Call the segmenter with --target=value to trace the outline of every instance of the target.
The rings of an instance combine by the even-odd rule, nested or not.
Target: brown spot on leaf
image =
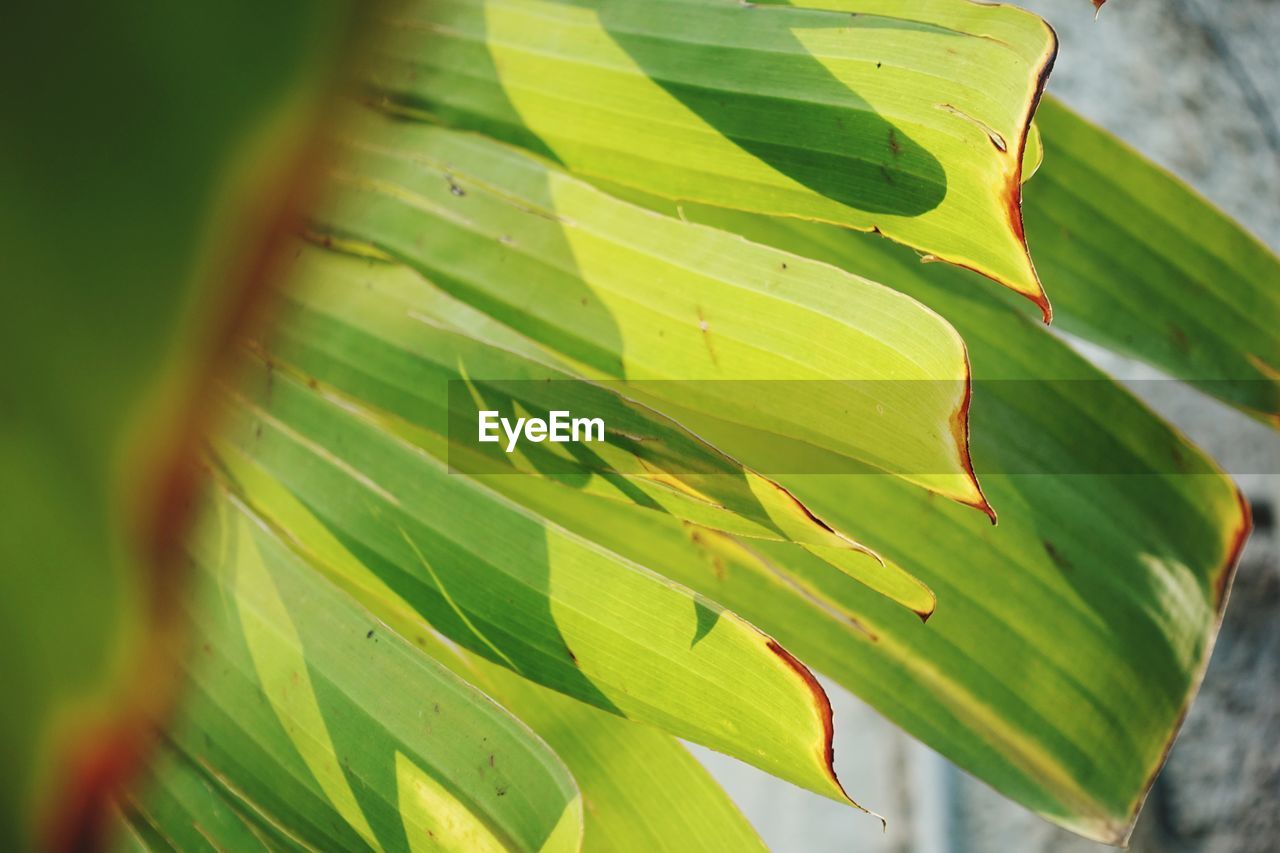
[[[1057,548],[1049,539],[1043,539],[1042,544],[1044,549],[1051,560],[1061,570],[1066,571],[1070,571],[1074,569],[1074,565]]]

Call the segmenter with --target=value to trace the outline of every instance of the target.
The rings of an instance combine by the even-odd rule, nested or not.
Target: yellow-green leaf
[[[527,147],[563,163],[570,171],[639,188],[668,198],[832,223],[882,234],[948,261],[981,271],[1049,310],[1024,244],[1019,206],[1021,159],[1031,116],[1057,49],[1053,32],[1040,18],[1010,6],[983,5],[954,0],[809,0],[795,6],[727,0],[610,0],[589,4],[536,0],[450,0],[409,4],[384,24],[365,84],[404,110],[423,112]]]
[[[989,512],[967,458],[968,365],[963,342],[945,322],[916,302],[877,284],[713,230],[657,215],[618,200],[521,152],[469,134],[363,115],[335,172],[334,197],[315,218],[315,228],[340,240],[358,240],[416,269],[430,281],[570,363],[588,378],[616,380],[632,399],[670,413],[696,433],[714,429],[746,430],[828,454],[837,461],[882,468],[938,493]],[[740,382],[771,382],[770,393],[743,393]]]
[[[731,613],[646,569],[551,523],[471,479],[453,474],[442,462],[385,430],[356,404],[299,383],[281,371],[259,367],[248,373],[227,414],[226,447],[219,455],[248,501],[310,553],[343,550],[355,556],[332,569],[336,573],[362,565],[443,635],[472,652],[552,688],[622,716],[647,722],[742,759],[833,799],[848,801],[830,766],[830,710],[825,696],[807,671],[773,641]]]
[[[187,610],[196,625],[192,658],[187,664],[187,698],[170,732],[176,745],[248,815],[299,843],[318,848],[351,847],[393,851],[418,849],[433,832],[444,849],[469,849],[483,842],[505,849],[564,852],[578,849],[582,803],[570,775],[542,741],[479,692],[421,653],[300,559],[254,513],[232,497],[214,493],[192,552],[199,573],[197,597]]]

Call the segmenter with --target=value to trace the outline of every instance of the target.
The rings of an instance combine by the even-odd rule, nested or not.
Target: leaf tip
[[[972,376],[967,347],[964,353],[964,391],[959,405],[949,421],[954,442],[959,450],[960,462],[972,488],[972,496],[959,498],[961,503],[981,510],[990,520],[994,526],[997,522],[996,512],[984,494],[973,465],[970,444],[969,413],[972,397]]]
[[[1029,285],[1026,289],[1014,288],[1040,308],[1044,324],[1049,325],[1052,320],[1052,308],[1034,266],[1025,235],[1022,208],[1023,163],[1033,120],[1058,55],[1059,41],[1056,31],[1047,21],[1039,19],[1047,34],[1047,45],[1041,56],[1018,136],[1013,158],[1013,170],[1006,180],[1004,191],[1004,200],[1010,227],[1024,255],[1027,268]]]
[[[1234,490],[1240,520],[1230,534],[1224,560],[1214,584],[1214,603],[1220,614],[1225,606],[1227,597],[1236,568],[1245,545],[1253,529],[1252,512],[1249,502],[1239,487],[1235,485]]]
[[[1053,311],[1052,306],[1043,290],[1042,289],[1039,293],[1030,297],[1031,301],[1040,309],[1042,322],[1046,326],[1051,326],[1053,318]]]
[[[834,766],[834,728],[832,707],[824,689],[810,670],[773,638],[766,637],[767,648],[801,679],[810,692],[814,706],[822,725],[823,737],[820,753],[825,774],[842,799],[862,810],[867,811],[847,794],[837,776]]]

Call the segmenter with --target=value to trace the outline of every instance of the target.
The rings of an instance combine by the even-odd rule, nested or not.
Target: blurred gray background
[[[1027,0],[1021,4],[1045,17],[1058,31],[1061,47],[1049,90],[1184,179],[1277,250],[1280,245],[1280,0],[1110,0],[1095,22],[1089,0]],[[1280,849],[1280,549],[1274,515],[1280,500],[1280,477],[1242,474],[1238,479],[1254,506],[1256,529],[1245,551],[1207,678],[1139,822],[1131,848],[1146,853],[1269,853]],[[883,834],[877,820],[812,795],[723,756],[694,748],[775,851],[898,853],[1082,853],[1112,849],[1076,838],[1004,799],[907,736],[842,689],[826,683],[836,715],[836,764],[846,790],[890,820]],[[1231,471],[1275,471],[1280,437],[1240,414],[1173,383],[1144,383],[1143,388],[1161,387],[1160,397],[1149,401]],[[1072,341],[1112,374],[1125,378],[1156,378],[1154,370]]]

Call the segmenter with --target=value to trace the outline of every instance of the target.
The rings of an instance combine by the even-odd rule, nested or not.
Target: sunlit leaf
[[[947,324],[914,301],[873,282],[840,273],[829,266],[746,243],[737,237],[653,214],[619,201],[522,153],[476,136],[366,117],[335,176],[336,192],[314,227],[341,240],[360,240],[414,268],[440,287],[571,362],[588,377],[623,380],[631,397],[665,411],[677,411],[681,422],[698,432],[716,427],[746,428],[887,470],[963,503],[987,509],[967,461],[967,361],[963,344]],[[777,381],[770,396],[741,393],[732,380]]]
[[[703,766],[671,735],[618,718],[514,676],[489,665],[478,680],[549,743],[573,773],[589,806],[585,813],[584,850],[602,853],[697,850],[742,853],[767,849],[748,822]]]
[[[277,369],[291,369],[341,392],[384,417],[382,426],[429,451],[451,466],[512,497],[535,484],[512,482],[545,475],[601,499],[638,504],[697,525],[750,537],[791,541],[810,547],[851,575],[927,618],[934,608],[934,596],[925,586],[825,524],[774,482],[740,466],[654,410],[626,401],[611,385],[583,382],[566,367],[553,367],[527,341],[495,323],[482,324],[477,314],[402,267],[316,249],[302,250],[285,288],[288,304],[271,338],[270,357]],[[540,445],[527,444],[515,455],[501,450],[477,460],[474,418],[458,423],[450,390],[465,379],[467,395],[486,396],[494,406],[522,403],[525,409],[544,412],[550,407],[590,413],[604,420],[606,441],[578,447],[573,456],[539,451]]]
[[[973,407],[975,463],[1002,518],[995,529],[883,477],[782,477],[797,494],[931,586],[941,604],[924,629],[804,553],[775,557],[769,542],[697,562],[663,557],[665,572],[753,620],[918,737],[1005,794],[1084,835],[1116,843],[1126,837],[1204,672],[1238,556],[1250,527],[1248,509],[1234,485],[1198,450],[1131,396],[1021,313],[988,298],[981,282],[955,268],[926,263],[887,243],[826,227],[687,208],[686,213],[889,282],[936,308],[965,334],[978,380]],[[596,518],[592,528],[637,560],[659,559],[635,550],[655,544],[657,537]],[[856,508],[869,504],[881,510],[873,521],[859,522]]]
[[[171,734],[179,749],[230,793],[240,808],[301,842],[318,848],[357,847],[391,850],[495,848],[558,851],[578,849],[582,803],[567,771],[541,741],[487,698],[427,658],[295,556],[265,524],[235,500],[215,495],[209,519],[193,550],[200,577],[200,592],[190,610],[197,628],[194,659],[188,664],[188,698]]]
[[[647,726],[626,721],[521,678],[506,669],[441,643],[431,631],[385,591],[365,588],[355,593],[403,634],[466,679],[481,686],[547,741],[573,774],[586,802],[583,850],[604,853],[699,850],[732,853],[765,849],[758,835],[703,766],[671,736]]]
[[[309,552],[347,550],[358,560],[342,562],[351,572],[362,566],[439,632],[468,650],[538,682],[619,715],[651,723],[744,760],[826,796],[847,802],[830,766],[830,707],[810,673],[774,642],[735,615],[636,564],[556,526],[467,477],[451,474],[443,462],[384,430],[355,404],[299,383],[283,373],[259,367],[247,376],[228,413],[227,444],[218,454],[249,501]]]
[[[366,83],[376,93],[405,109],[429,113],[458,126],[477,129],[554,158],[574,172],[628,184],[666,197],[874,230],[955,263],[980,270],[1049,309],[1023,243],[1018,198],[1022,150],[1035,103],[1056,51],[1056,38],[1039,18],[1009,6],[990,6],[950,0],[821,0],[796,4],[807,8],[726,0],[609,1],[590,4],[537,0],[451,0],[410,4],[385,23]]]

